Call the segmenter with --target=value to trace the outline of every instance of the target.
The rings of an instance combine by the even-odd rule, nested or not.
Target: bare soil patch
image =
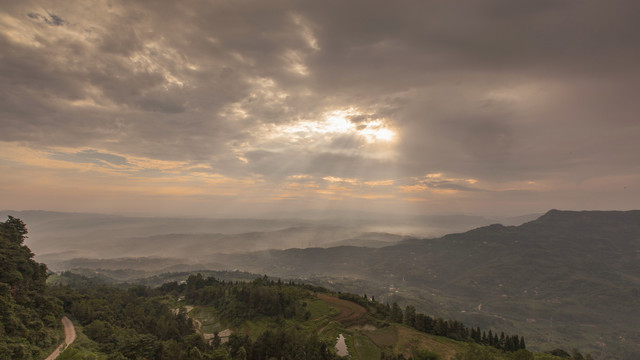
[[[335,316],[333,320],[338,321],[342,323],[349,323],[354,322],[363,318],[366,316],[367,312],[365,308],[355,303],[324,294],[317,294],[318,298],[326,302],[331,306],[335,308],[339,311],[339,314]]]

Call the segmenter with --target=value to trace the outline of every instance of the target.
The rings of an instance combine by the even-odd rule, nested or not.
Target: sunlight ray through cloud
[[[629,208],[636,206],[640,128],[636,120],[640,53],[632,35],[637,32],[637,22],[628,6],[542,3],[503,9],[514,18],[476,4],[473,11],[461,13],[455,4],[432,12],[433,5],[403,4],[391,8],[345,3],[189,2],[177,6],[168,2],[38,1],[8,2],[0,11],[0,38],[2,42],[0,114],[3,173],[15,180],[3,188],[3,198],[20,200],[15,189],[18,173],[30,184],[41,170],[52,188],[72,183],[88,189],[94,180],[104,187],[108,178],[121,190],[138,188],[117,185],[147,179],[150,185],[164,179],[173,192],[187,184],[197,190],[183,191],[185,198],[233,192],[238,210],[253,202],[268,205],[268,199],[286,198],[278,206],[325,208],[330,205],[367,209],[366,199],[394,198],[396,210],[422,198],[421,211],[469,211],[494,198],[493,206],[516,206],[531,212],[565,204],[599,203],[593,193],[607,193],[600,203]],[[514,36],[512,18],[524,24]],[[603,173],[611,179],[615,191],[608,189]],[[507,200],[507,193],[520,195],[519,200]],[[566,23],[556,20],[566,14]]]

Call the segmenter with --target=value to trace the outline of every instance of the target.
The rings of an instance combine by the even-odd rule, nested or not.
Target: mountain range
[[[367,291],[389,302],[401,297],[421,309],[462,319],[466,323],[510,329],[523,329],[533,348],[551,348],[562,343],[573,343],[605,358],[638,358],[640,354],[640,211],[584,211],[578,212],[552,210],[535,220],[518,226],[489,225],[466,232],[430,239],[408,239],[394,245],[377,249],[347,246],[319,249],[295,249],[214,256],[213,262],[249,271],[284,277],[298,277],[321,283],[341,284],[341,289],[354,292]]]
[[[566,211],[552,210],[534,220],[518,225],[491,224],[466,231],[430,238],[411,237],[363,231],[347,234],[344,227],[325,228],[324,247],[302,247],[253,251],[210,251],[199,245],[175,254],[163,253],[163,257],[126,258],[121,255],[79,259],[66,256],[55,263],[54,269],[91,269],[107,276],[117,274],[120,279],[146,276],[163,272],[204,269],[231,270],[235,269],[308,282],[340,291],[372,295],[379,301],[413,305],[420,311],[436,316],[460,320],[469,325],[521,333],[527,338],[528,346],[535,350],[547,350],[572,344],[600,359],[640,359],[640,211]],[[285,228],[252,229],[260,244],[278,236],[296,240],[295,230],[309,227],[286,224]],[[169,246],[174,239],[160,231],[158,235],[147,234],[138,238],[157,241],[160,247]],[[211,238],[202,238],[202,245],[221,249]],[[220,238],[232,239],[240,234],[221,234]],[[372,246],[357,246],[359,241]],[[235,238],[237,244],[246,237]]]

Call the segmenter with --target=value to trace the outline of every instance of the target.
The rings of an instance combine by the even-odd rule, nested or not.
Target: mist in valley
[[[5,217],[9,215],[23,219],[29,226],[28,246],[34,251],[37,259],[46,263],[54,270],[66,270],[72,263],[68,260],[81,259],[156,258],[171,259],[173,266],[177,263],[206,266],[213,254],[229,254],[295,248],[322,248],[340,246],[356,246],[376,248],[387,246],[412,238],[429,238],[462,231],[497,222],[512,224],[535,218],[535,214],[521,217],[500,219],[477,216],[455,215],[424,216],[411,219],[380,217],[372,219],[351,217],[347,219],[290,219],[282,218],[260,219],[239,219],[144,217],[81,213],[68,213],[41,211],[1,211],[0,216]]]

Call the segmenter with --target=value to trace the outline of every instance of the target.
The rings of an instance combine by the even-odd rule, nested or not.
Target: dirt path
[[[318,298],[326,302],[331,306],[335,308],[341,312],[332,319],[341,322],[348,322],[352,321],[357,320],[365,316],[367,312],[365,308],[355,303],[324,294],[321,293],[317,294]]]
[[[76,334],[75,329],[71,321],[65,316],[61,320],[63,324],[64,328],[65,336],[65,341],[48,356],[45,360],[52,360],[56,359],[65,348],[74,342],[76,338]]]

